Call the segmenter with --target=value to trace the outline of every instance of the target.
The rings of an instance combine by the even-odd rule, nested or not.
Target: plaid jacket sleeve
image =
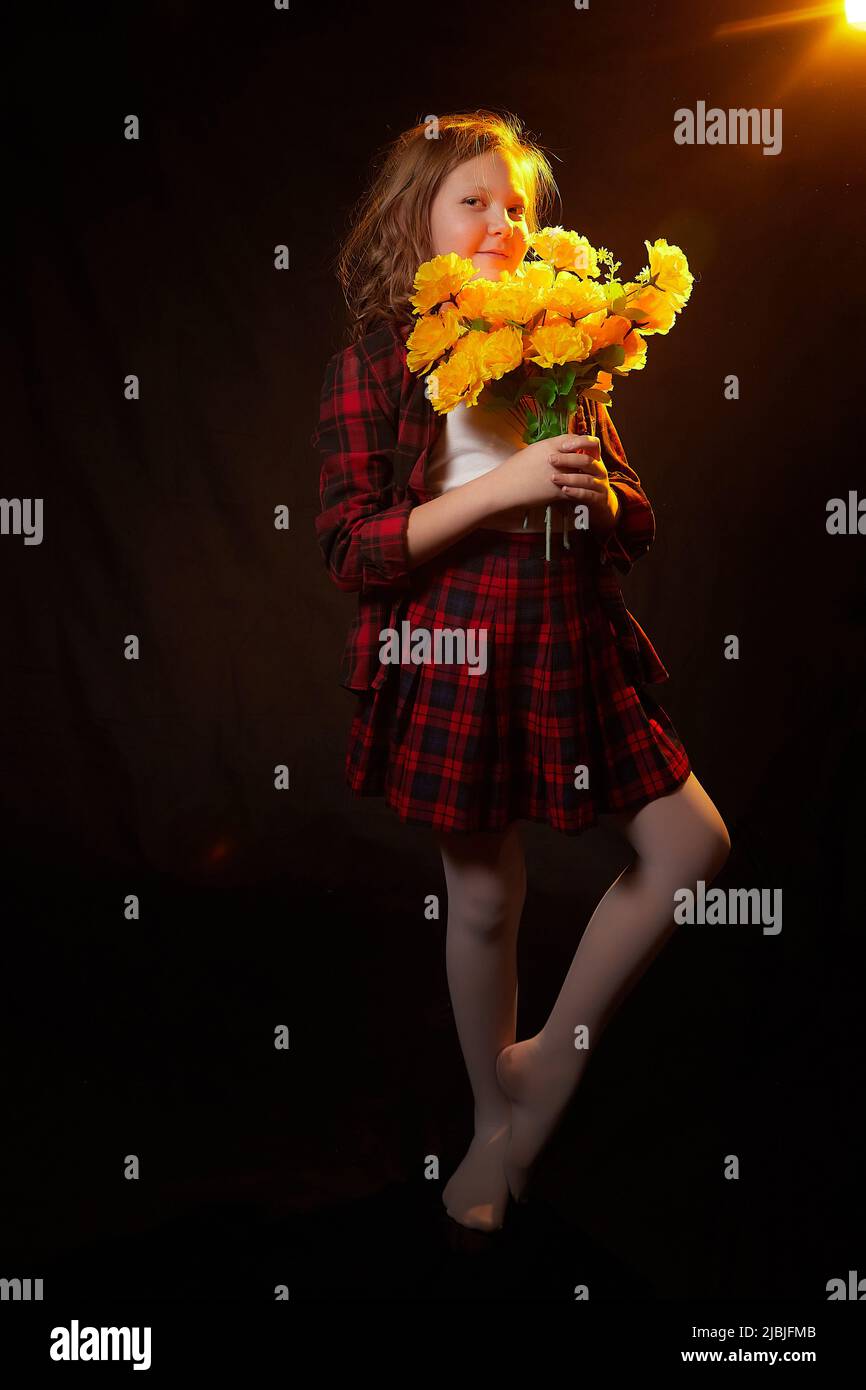
[[[315,521],[317,538],[332,581],[342,590],[363,592],[406,587],[410,577],[407,547],[408,518],[415,501],[405,496],[395,502],[393,463],[397,446],[402,364],[396,350],[370,352],[369,344],[354,343],[333,356],[328,363],[321,392],[319,421],[310,441],[322,454],[319,491],[321,510]]]
[[[628,574],[636,560],[647,553],[655,538],[655,521],[652,507],[640,484],[640,478],[629,465],[620,439],[606,407],[600,402],[597,407],[596,429],[600,442],[601,457],[607,469],[611,485],[617,494],[620,504],[614,528],[600,545],[600,559],[602,563],[611,562],[624,575]]]

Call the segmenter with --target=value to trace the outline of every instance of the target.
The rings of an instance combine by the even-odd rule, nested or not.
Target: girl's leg
[[[633,812],[599,819],[617,830],[630,842],[636,857],[603,896],[587,926],[552,1011],[540,1033],[507,1049],[498,1060],[497,1074],[512,1103],[512,1132],[505,1156],[505,1169],[512,1193],[519,1198],[528,1181],[531,1165],[553,1132],[611,1016],[675,930],[673,893],[682,887],[693,888],[700,878],[709,884],[725,863],[730,849],[729,833],[714,805],[693,774],[678,789]],[[574,1033],[586,1024],[588,1049],[578,1050]]]
[[[509,1195],[502,1162],[510,1124],[510,1104],[497,1083],[495,1064],[498,1052],[515,1041],[517,1000],[516,943],[526,889],[525,859],[516,821],[503,832],[437,833],[446,879],[448,903],[446,947],[446,971],[459,1040],[474,1097],[474,1136],[467,1154],[444,1189],[443,1198],[448,1213],[462,1225],[491,1231],[502,1226]]]

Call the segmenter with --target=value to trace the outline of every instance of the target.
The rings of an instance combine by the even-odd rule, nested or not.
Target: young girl
[[[354,320],[350,343],[328,361],[313,444],[323,453],[317,535],[331,578],[340,589],[358,593],[358,611],[346,642],[341,684],[356,693],[345,771],[355,795],[380,795],[404,822],[431,826],[441,853],[448,896],[446,968],[456,1024],[474,1098],[474,1137],[442,1196],[449,1215],[463,1226],[489,1231],[502,1227],[509,1196],[521,1201],[535,1161],[555,1130],[610,1017],[673,932],[674,892],[717,876],[731,845],[719,812],[692,773],[687,754],[666,711],[643,686],[669,678],[653,645],[623,603],[618,577],[651,547],[655,532],[653,511],[604,405],[580,411],[578,432],[524,446],[521,432],[481,404],[438,415],[406,360],[414,276],[421,262],[450,251],[468,259],[488,280],[518,268],[555,190],[549,163],[513,116],[477,110],[414,127],[395,140],[361,206],[337,267]],[[635,857],[603,897],[587,926],[548,1020],[538,1035],[516,1043],[516,940],[527,886],[519,819],[544,822],[570,836],[601,823],[623,835]],[[437,659],[389,658],[387,632],[427,633]],[[590,530],[561,529],[579,502],[589,508]],[[555,514],[550,560],[545,559],[544,512],[552,504]],[[437,633],[466,638],[456,652],[434,641]]]

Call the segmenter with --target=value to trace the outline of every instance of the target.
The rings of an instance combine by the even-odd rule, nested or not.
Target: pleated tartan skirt
[[[682,785],[691,772],[688,756],[670,718],[645,685],[669,678],[648,638],[627,612],[609,565],[602,566],[590,538],[573,531],[568,549],[554,528],[550,562],[545,560],[544,533],[477,528],[413,572],[411,587],[401,595],[395,627],[405,636],[423,629],[430,635],[430,660],[411,660],[411,645],[403,643],[400,663],[388,661],[386,679],[374,689],[356,693],[344,771],[348,787],[358,796],[381,796],[404,822],[451,831],[504,830],[515,818],[542,822],[568,835],[596,825],[599,813],[634,810]],[[457,646],[435,644],[436,631],[466,634],[471,662]]]

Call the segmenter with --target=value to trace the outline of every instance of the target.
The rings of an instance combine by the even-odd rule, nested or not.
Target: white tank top
[[[444,424],[425,465],[425,485],[432,495],[437,495],[475,479],[496,468],[517,451],[524,447],[523,432],[509,412],[487,410],[481,403],[470,408],[461,403],[444,415]],[[529,519],[525,530],[540,531],[545,529],[544,515],[545,507],[528,508]],[[494,529],[523,530],[522,517],[511,526]]]

